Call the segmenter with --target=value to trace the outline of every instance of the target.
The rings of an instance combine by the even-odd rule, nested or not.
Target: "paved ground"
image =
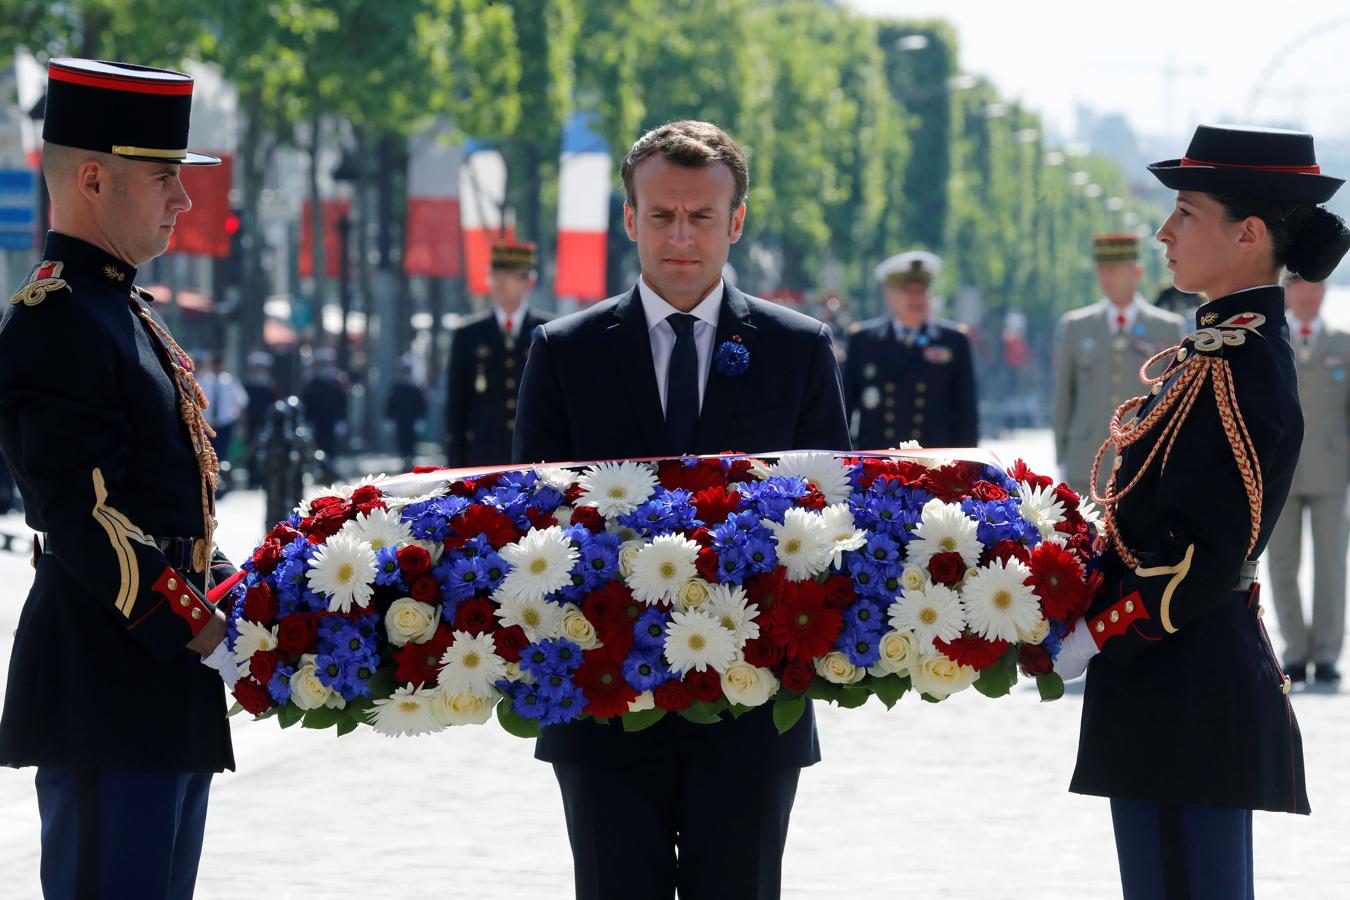
[[[970,690],[939,706],[908,698],[889,714],[878,705],[852,711],[818,710],[825,761],[802,778],[785,864],[785,897],[795,900],[825,896],[977,898],[998,897],[1061,900],[1120,896],[1106,801],[1066,793],[1076,743],[1080,695],[1043,705],[1025,684],[1012,697],[992,702]],[[234,729],[239,770],[216,779],[198,893],[204,899],[267,896],[273,900],[424,897],[521,900],[570,896],[571,870],[561,807],[549,768],[532,760],[532,746],[491,727],[461,729],[426,738],[391,740],[360,733],[345,738],[237,720]],[[1350,707],[1343,695],[1302,693],[1295,700],[1304,735],[1314,816],[1256,815],[1257,893],[1263,897],[1350,898],[1350,869],[1343,860],[1350,827],[1350,771],[1342,764],[1350,742]],[[38,823],[31,771],[0,770],[0,895],[17,900],[38,897]],[[14,625],[31,576],[26,560],[0,553],[0,673],[6,669]],[[236,558],[248,552],[261,526],[261,498],[253,493],[234,493],[222,502],[222,545]],[[1018,452],[1046,471],[1050,440],[1042,431],[991,444],[1010,461]],[[22,528],[14,517],[0,517],[0,531]]]

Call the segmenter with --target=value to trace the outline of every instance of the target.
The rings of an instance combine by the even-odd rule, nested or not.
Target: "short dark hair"
[[[1222,207],[1228,221],[1239,222],[1249,217],[1262,219],[1270,236],[1274,263],[1309,282],[1324,281],[1334,270],[1350,247],[1350,233],[1341,219],[1324,208],[1313,204],[1286,200],[1222,195],[1211,195]]]
[[[640,162],[658,153],[671,163],[690,168],[701,168],[717,162],[725,163],[731,171],[734,179],[734,188],[731,206],[733,212],[744,202],[748,194],[749,178],[748,162],[745,153],[727,133],[712,123],[693,120],[683,120],[667,123],[645,133],[633,145],[620,168],[628,205],[637,208],[632,175]]]

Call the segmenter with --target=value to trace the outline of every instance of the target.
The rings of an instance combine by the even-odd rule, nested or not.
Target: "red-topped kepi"
[[[1312,134],[1281,129],[1225,125],[1199,125],[1183,158],[1152,163],[1148,168],[1166,187],[1175,190],[1316,204],[1326,202],[1345,181],[1322,174],[1315,155]]]
[[[193,83],[192,77],[180,72],[125,63],[72,58],[59,58],[49,61],[43,140],[50,143],[112,154],[135,160],[188,165],[219,165],[219,158],[187,150]]]

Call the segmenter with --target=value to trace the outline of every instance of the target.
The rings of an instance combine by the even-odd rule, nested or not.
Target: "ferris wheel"
[[[1350,14],[1324,20],[1307,28],[1279,48],[1257,73],[1248,94],[1245,109],[1245,120],[1251,123],[1303,128],[1332,139],[1350,139],[1350,69],[1345,66],[1343,55],[1347,33],[1350,29]]]

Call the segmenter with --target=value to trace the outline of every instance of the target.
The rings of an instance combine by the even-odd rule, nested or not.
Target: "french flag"
[[[611,156],[602,139],[591,129],[594,113],[574,112],[563,132],[560,171],[559,212],[554,293],[558,297],[581,301],[594,301],[606,298],[606,248],[611,187]]]
[[[450,141],[450,128],[443,122],[413,136],[410,142],[408,173],[408,199],[404,262],[405,275],[456,279],[464,273],[460,193],[463,147]]]
[[[507,170],[504,157],[495,147],[470,140],[464,147],[464,160],[460,170],[460,207],[464,249],[464,273],[470,294],[485,295],[489,293],[487,278],[492,244],[502,239],[515,240],[515,229],[505,205]]]

